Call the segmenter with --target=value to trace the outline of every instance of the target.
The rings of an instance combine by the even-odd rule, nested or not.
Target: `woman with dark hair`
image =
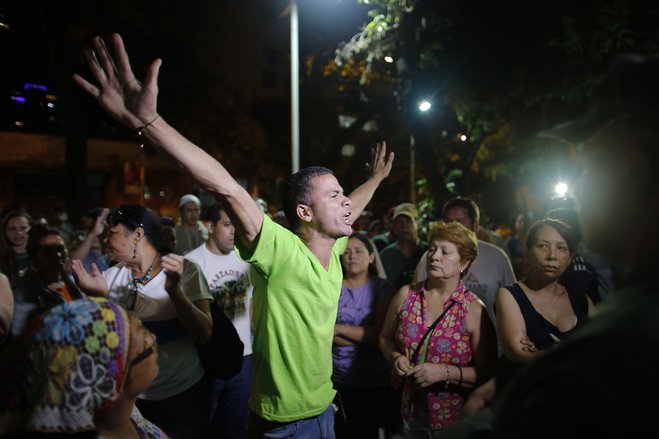
[[[401,412],[403,416],[405,438],[430,437],[458,421],[467,395],[474,387],[492,376],[496,357],[496,338],[493,325],[482,301],[466,287],[462,280],[479,252],[475,233],[457,222],[450,223],[438,222],[430,228],[426,280],[402,287],[391,302],[380,336],[380,349],[393,365],[394,374],[402,380]]]
[[[544,219],[536,222],[529,229],[525,243],[525,256],[524,261],[526,277],[513,285],[498,289],[496,296],[496,323],[500,342],[503,349],[503,355],[497,379],[497,393],[499,393],[516,372],[521,365],[534,357],[538,351],[546,349],[556,344],[566,335],[583,325],[594,305],[584,291],[572,291],[559,281],[570,264],[571,258],[576,250],[576,243],[568,225],[562,221],[551,219]]]
[[[28,237],[28,233],[30,230],[32,219],[27,212],[20,210],[15,210],[6,214],[2,220],[2,247],[0,255],[0,271],[4,273],[9,279],[11,286],[15,285],[19,278],[26,272],[30,265],[29,259],[26,248]]]
[[[161,354],[158,361],[160,372],[149,388],[140,395],[137,405],[144,415],[175,437],[198,437],[202,435],[207,424],[207,390],[203,379],[204,371],[197,354],[195,343],[203,343],[210,337],[212,322],[210,314],[210,294],[204,277],[196,264],[178,255],[160,253],[163,241],[159,217],[152,211],[142,205],[124,205],[110,213],[106,240],[106,250],[109,258],[118,263],[101,274],[94,264],[91,274],[86,272],[79,260],[73,260],[72,266],[82,288],[88,293],[103,296],[123,306],[157,336]]]
[[[341,258],[344,275],[339,301],[338,312],[334,333],[332,381],[341,398],[346,416],[345,420],[337,416],[335,422],[335,431],[338,438],[377,438],[379,426],[384,426],[388,419],[387,401],[391,399],[389,385],[390,367],[377,347],[377,337],[381,328],[387,308],[394,292],[394,286],[387,280],[379,277],[375,262],[376,254],[374,246],[365,234],[357,232],[350,235],[346,249]]]

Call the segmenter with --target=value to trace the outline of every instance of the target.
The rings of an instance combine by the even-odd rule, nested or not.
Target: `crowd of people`
[[[459,196],[447,200],[434,222],[420,225],[417,207],[409,202],[393,205],[381,219],[365,209],[382,181],[388,177],[395,157],[383,142],[374,148],[369,178],[347,197],[331,170],[313,165],[290,176],[283,191],[281,215],[269,215],[219,162],[178,133],[157,112],[158,59],[149,68],[143,84],[134,77],[121,37],[112,35],[115,59],[98,37],[86,56],[95,81],[74,78],[113,118],[136,130],[217,200],[205,207],[194,193],[180,196],[178,222],[139,204],[89,210],[76,234],[60,210],[52,224],[35,223],[25,207],[2,210],[2,245],[0,259],[0,435],[75,435],[88,437],[197,438],[349,438],[552,437],[582,424],[597,430],[577,415],[585,407],[618,416],[614,429],[636,431],[645,411],[624,402],[634,393],[623,386],[625,377],[647,378],[655,360],[646,359],[636,375],[618,352],[655,340],[657,299],[648,275],[654,266],[652,214],[658,192],[650,174],[656,162],[656,127],[650,121],[657,112],[657,87],[648,80],[659,70],[656,60],[626,59],[615,67],[587,117],[577,125],[589,158],[582,211],[566,207],[516,216],[515,234],[507,240],[490,239],[481,226],[480,208],[471,198]],[[211,304],[217,304],[234,326],[244,347],[241,369],[228,378],[210,377],[196,349],[212,335]],[[611,266],[615,263],[627,280],[612,288]],[[638,190],[629,194],[611,185],[611,178],[625,181]],[[630,79],[649,88],[628,90]]]

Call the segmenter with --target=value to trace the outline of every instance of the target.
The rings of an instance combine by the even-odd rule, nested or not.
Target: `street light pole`
[[[291,43],[291,133],[292,139],[291,146],[292,168],[292,173],[299,171],[299,142],[300,138],[299,121],[299,40],[298,13],[296,0],[290,0],[290,21]]]

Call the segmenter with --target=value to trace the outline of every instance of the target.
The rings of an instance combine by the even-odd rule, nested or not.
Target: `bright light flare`
[[[393,63],[394,61],[393,57],[389,55],[388,55],[384,57],[384,61],[388,63]]]
[[[557,183],[554,189],[555,193],[560,197],[565,197],[568,191],[568,186],[567,184],[563,182],[558,182],[560,183]]]
[[[427,112],[431,107],[432,106],[430,102],[426,100],[424,100],[419,103],[418,107],[421,112]]]

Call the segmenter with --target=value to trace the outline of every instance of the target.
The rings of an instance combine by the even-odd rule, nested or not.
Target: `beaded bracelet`
[[[157,115],[153,120],[140,127],[137,128],[137,138],[142,139],[143,135],[145,129],[153,124],[156,120],[160,118],[160,115]],[[143,148],[144,145],[141,141],[140,147]]]
[[[450,382],[450,373],[448,364],[445,364],[446,370],[446,377],[445,388],[448,389]]]
[[[459,380],[458,387],[462,387],[461,386],[463,382],[463,371],[461,366],[459,365],[457,365],[459,372]]]

